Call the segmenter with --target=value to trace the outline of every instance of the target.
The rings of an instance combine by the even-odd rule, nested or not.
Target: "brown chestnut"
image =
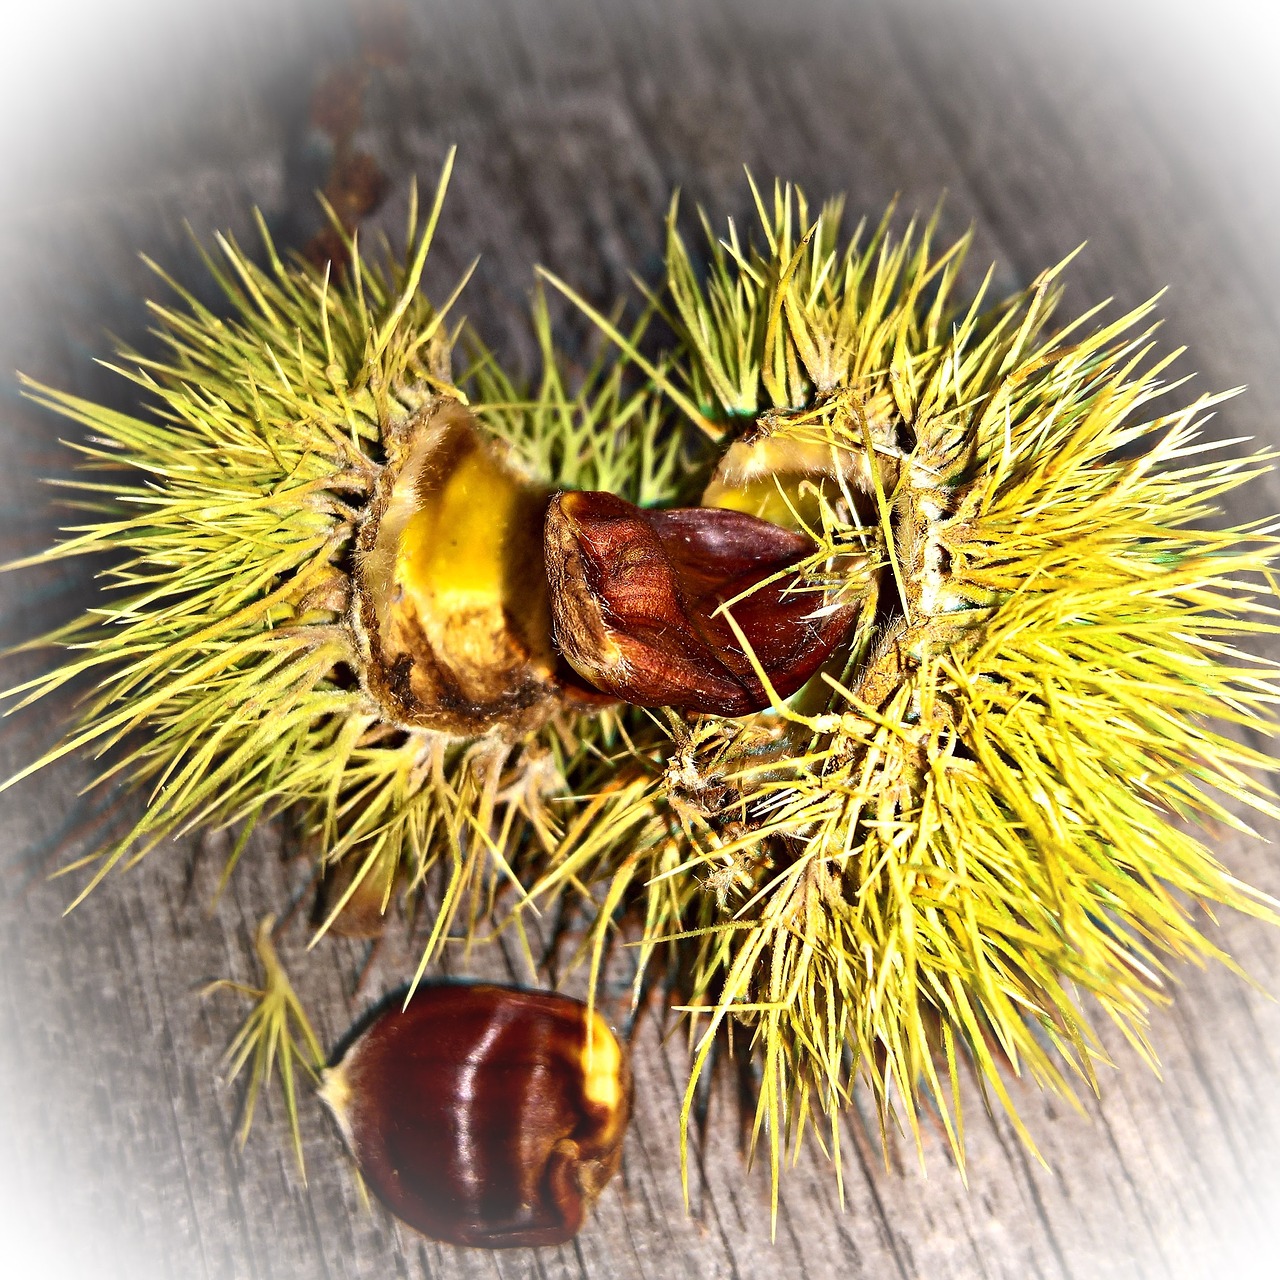
[[[321,1095],[335,1116],[368,1186],[395,1214],[426,1235],[453,1244],[497,1248],[565,1243],[578,1231],[595,1199],[619,1166],[631,1101],[631,1078],[626,1053],[604,1020],[581,1002],[558,994],[486,984],[439,984],[419,987],[408,1004],[378,1016],[355,1040],[338,1064],[324,1073]]]
[[[739,511],[705,507],[648,511],[607,492],[569,492],[552,499],[547,513],[544,543],[556,643],[569,663],[594,686],[636,705],[665,706],[724,716],[742,716],[767,707],[772,699],[751,658],[758,662],[777,696],[789,697],[810,678],[850,632],[857,609],[839,604],[803,582],[797,566],[816,549],[810,537]],[[742,637],[731,627],[719,606],[736,600],[731,611]]]

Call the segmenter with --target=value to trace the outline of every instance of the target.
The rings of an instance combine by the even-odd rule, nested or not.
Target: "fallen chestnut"
[[[321,1094],[335,1116],[368,1186],[397,1216],[430,1237],[453,1244],[495,1248],[561,1244],[577,1233],[596,1197],[618,1168],[631,1105],[631,1078],[626,1053],[603,1019],[579,1001],[557,994],[492,985],[439,984],[420,987],[407,1006],[380,1015],[352,1044],[339,1064],[325,1071]]]

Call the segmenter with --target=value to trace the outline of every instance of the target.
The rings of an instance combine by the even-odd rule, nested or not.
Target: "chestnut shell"
[[[648,510],[604,492],[571,492],[558,494],[549,504],[545,528],[546,563],[557,646],[571,665],[597,688],[638,706],[666,706],[719,716],[741,716],[767,708],[776,695],[784,699],[800,689],[844,641],[856,620],[856,608],[828,599],[825,591],[805,589],[797,567],[816,549],[810,537],[738,511],[708,507]],[[741,638],[718,610],[735,599],[733,610]],[[755,661],[770,679],[767,688],[757,676]]]
[[[322,1095],[336,1116],[368,1186],[397,1216],[428,1236],[453,1244],[496,1248],[561,1244],[577,1233],[597,1195],[618,1168],[631,1105],[631,1079],[626,1053],[604,1021],[579,1001],[558,994],[485,984],[441,984],[420,987],[405,1010],[397,1007],[376,1018],[325,1076]]]

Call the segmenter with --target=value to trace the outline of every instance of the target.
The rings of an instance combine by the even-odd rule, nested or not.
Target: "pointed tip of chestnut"
[[[556,495],[547,511],[544,542],[556,641],[569,664],[599,688],[637,705],[663,706],[726,716],[742,716],[769,706],[772,693],[785,698],[800,688],[846,637],[856,617],[853,607],[829,609],[822,593],[805,590],[797,568],[815,547],[808,537],[738,511],[703,507],[658,511],[641,509],[609,493],[573,492]],[[730,600],[737,631],[719,609]]]
[[[375,1018],[323,1078],[320,1095],[334,1115],[369,1187],[397,1216],[432,1238],[458,1245],[497,1248],[561,1244],[577,1233],[597,1196],[619,1166],[631,1105],[631,1078],[626,1052],[602,1017],[577,1000],[557,994],[485,984],[440,984],[420,987],[406,1008],[395,1007]]]

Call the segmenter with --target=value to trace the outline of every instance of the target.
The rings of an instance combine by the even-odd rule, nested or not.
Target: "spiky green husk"
[[[696,1048],[684,1119],[718,1033],[731,1020],[749,1025],[762,1073],[756,1132],[767,1131],[775,1182],[782,1150],[822,1112],[839,1167],[837,1115],[859,1077],[869,1081],[887,1131],[902,1123],[919,1138],[918,1111],[928,1095],[961,1158],[960,1072],[968,1059],[984,1090],[1014,1113],[1006,1077],[1022,1074],[1069,1097],[1103,1057],[1094,1022],[1109,1017],[1146,1058],[1145,1017],[1178,959],[1225,958],[1201,929],[1196,908],[1218,904],[1270,916],[1275,906],[1228,874],[1192,830],[1201,823],[1244,832],[1248,809],[1278,816],[1260,777],[1274,762],[1247,739],[1272,740],[1280,669],[1236,647],[1278,631],[1270,575],[1277,545],[1271,526],[1212,527],[1220,497],[1268,466],[1268,456],[1230,457],[1201,434],[1217,396],[1150,417],[1168,360],[1149,362],[1147,306],[1090,331],[1093,313],[1060,330],[1049,327],[1061,265],[1003,304],[957,310],[953,298],[965,241],[934,256],[929,228],[838,242],[838,204],[809,222],[802,195],[778,187],[770,210],[757,195],[765,243],[713,242],[704,284],[671,221],[666,308],[683,342],[682,381],[657,372],[671,397],[710,435],[818,443],[830,454],[809,574],[862,604],[861,621],[842,661],[781,708],[743,721],[673,720],[672,746],[617,781],[565,840],[559,876],[610,876],[610,904],[638,893],[645,915],[644,957],[669,946],[687,983]]]
[[[85,617],[40,642],[65,649],[63,664],[14,692],[28,703],[85,680],[93,687],[74,730],[20,778],[75,750],[90,749],[105,761],[102,777],[148,788],[147,807],[125,837],[67,869],[91,869],[78,902],[117,864],[132,864],[164,840],[200,828],[238,828],[228,873],[257,823],[289,808],[314,840],[324,869],[345,863],[344,887],[326,926],[361,887],[378,887],[384,909],[396,883],[419,889],[434,866],[445,866],[440,903],[422,965],[453,935],[470,936],[527,852],[554,848],[572,796],[590,790],[617,732],[616,713],[562,714],[518,740],[496,733],[468,740],[389,724],[360,679],[349,614],[352,543],[396,427],[437,396],[463,399],[536,481],[556,487],[612,483],[646,501],[671,499],[679,450],[652,395],[632,389],[618,363],[599,361],[571,391],[551,350],[546,308],[539,298],[533,314],[546,368],[533,396],[511,383],[475,338],[447,325],[451,304],[435,309],[419,286],[449,177],[447,168],[425,220],[412,200],[405,256],[378,266],[355,251],[341,278],[278,257],[263,227],[264,267],[225,239],[206,263],[226,298],[223,312],[212,311],[172,281],[177,306],[152,305],[164,351],[153,358],[126,351],[116,371],[139,387],[155,408],[149,417],[128,416],[46,387],[29,385],[33,398],[88,428],[89,440],[75,446],[96,478],[70,484],[84,518],[43,560],[107,552],[104,597]],[[461,340],[471,368],[455,379],[452,365]]]
[[[503,880],[534,874],[533,901],[568,886],[596,887],[595,974],[618,907],[638,899],[644,920],[643,961],[669,950],[700,1019],[685,1115],[719,1029],[732,1020],[751,1026],[763,1072],[759,1111],[776,1175],[783,1145],[825,1112],[838,1162],[836,1115],[860,1074],[870,1082],[886,1122],[916,1127],[921,1093],[931,1094],[960,1152],[959,1075],[965,1058],[1006,1106],[1009,1069],[1066,1093],[1102,1057],[1093,1023],[1101,1009],[1147,1054],[1143,1021],[1175,958],[1218,956],[1192,914],[1198,903],[1266,913],[1271,905],[1227,874],[1189,829],[1199,821],[1245,829],[1245,808],[1276,813],[1255,775],[1271,761],[1242,740],[1272,733],[1278,672],[1236,648],[1277,629],[1269,602],[1270,528],[1212,529],[1216,501],[1267,461],[1208,455],[1199,430],[1215,398],[1150,418],[1166,362],[1146,364],[1145,308],[1102,328],[1048,328],[1059,268],[1005,304],[954,309],[963,242],[934,257],[930,234],[839,241],[835,204],[809,225],[802,198],[782,189],[761,213],[764,245],[714,244],[705,285],[671,224],[666,309],[684,344],[672,366],[647,364],[637,337],[596,316],[706,437],[724,445],[752,431],[829,450],[809,575],[861,605],[861,621],[840,665],[778,710],[741,721],[670,719],[666,738],[605,715],[566,714],[518,741],[467,739],[389,725],[351,671],[357,660],[346,619],[351,542],[382,465],[385,433],[436,395],[468,397],[474,414],[543,482],[668,503],[688,477],[657,400],[602,363],[571,393],[553,353],[545,308],[534,309],[546,373],[532,396],[515,387],[476,343],[472,370],[455,381],[451,361],[459,338],[418,289],[444,186],[423,228],[411,224],[406,259],[382,269],[358,258],[343,283],[277,259],[267,240],[265,270],[224,242],[226,316],[180,291],[178,308],[155,308],[167,354],[119,369],[157,404],[151,418],[129,417],[43,387],[32,394],[93,433],[80,450],[102,479],[75,482],[86,520],[47,558],[110,552],[104,603],[53,638],[69,660],[20,691],[29,702],[84,679],[96,686],[76,729],[30,771],[83,747],[103,755],[105,775],[150,787],[150,805],[126,837],[88,860],[87,892],[114,866],[198,826],[239,826],[233,864],[255,823],[291,807],[317,838],[323,863],[349,867],[347,898],[363,884],[417,886],[443,862],[442,903],[423,962],[453,933],[473,934]],[[240,1045],[267,1043],[264,1013]]]

